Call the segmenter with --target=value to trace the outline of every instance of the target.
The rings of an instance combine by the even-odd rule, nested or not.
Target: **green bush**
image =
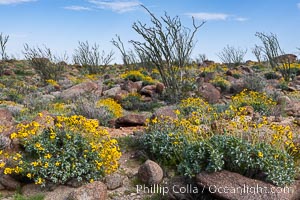
[[[102,177],[104,174],[104,170],[97,170],[95,160],[98,156],[98,152],[93,151],[87,140],[79,134],[75,134],[74,132],[68,132],[57,130],[55,130],[56,134],[55,139],[51,139],[52,134],[51,130],[46,130],[41,134],[31,139],[30,143],[26,143],[24,147],[25,155],[35,158],[39,161],[32,162],[30,158],[21,165],[24,171],[24,175],[31,179],[34,174],[37,178],[36,182],[38,183],[43,180],[59,184],[63,184],[75,177],[79,181],[87,181],[91,179],[96,179]],[[41,150],[42,147],[45,150]]]
[[[290,184],[294,181],[295,171],[296,173],[293,158],[284,151],[275,149],[269,145],[262,143],[260,143],[253,145],[246,141],[232,136],[220,135],[216,135],[207,140],[190,143],[185,147],[182,153],[184,159],[179,165],[178,169],[181,174],[185,175],[192,176],[203,171],[217,171],[223,169],[225,169],[243,174],[251,174],[255,176],[255,172],[258,173],[264,172],[266,176],[265,180],[279,186],[282,186]]]
[[[31,47],[30,48],[28,44],[24,44],[24,53],[25,57],[29,62],[35,70],[41,77],[41,78],[46,84],[46,81],[50,79],[57,80],[59,79],[62,74],[65,70],[66,64],[64,61],[67,60],[66,55],[63,57],[58,57],[54,55],[50,48],[44,47],[45,48],[35,47]]]
[[[262,92],[266,86],[266,82],[262,76],[255,74],[249,74],[251,75],[246,75],[244,78],[244,80],[245,88],[249,90],[260,92]]]
[[[270,79],[280,79],[281,76],[279,75],[275,72],[268,72],[264,74],[264,77],[269,80]]]
[[[136,93],[133,93],[129,94],[121,99],[120,103],[124,109],[128,110],[143,111],[151,111],[155,108],[160,106],[160,104],[159,103],[155,101],[145,102],[140,98],[142,98],[141,95],[140,95]]]
[[[121,155],[116,139],[110,139],[108,131],[100,127],[97,120],[89,119],[75,115],[70,117],[58,116],[54,118],[46,115],[47,123],[42,125],[35,121],[28,124],[17,124],[17,132],[11,134],[10,138],[13,139],[17,138],[22,148],[22,153],[10,152],[8,157],[9,161],[5,163],[4,174],[13,174],[33,181],[37,184],[44,186],[48,183],[60,184],[64,184],[71,180],[76,180],[83,183],[101,179],[104,175],[109,174],[117,170],[119,166],[118,161]],[[38,116],[43,117],[42,112]]]

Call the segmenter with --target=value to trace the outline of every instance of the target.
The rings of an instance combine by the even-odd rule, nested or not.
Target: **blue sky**
[[[249,49],[245,59],[254,59],[250,49],[256,44],[260,44],[259,40],[254,36],[256,31],[276,34],[283,49],[288,53],[297,53],[296,47],[300,47],[300,0],[0,0],[0,32],[10,36],[7,46],[8,53],[22,59],[23,44],[27,43],[31,45],[46,45],[59,55],[66,51],[71,56],[80,41],[96,42],[107,52],[111,50],[116,52],[114,62],[121,63],[121,58],[117,50],[110,42],[116,34],[120,35],[126,47],[131,47],[127,41],[141,39],[132,28],[132,24],[138,20],[149,24],[150,16],[138,5],[142,4],[147,7],[157,16],[163,15],[165,10],[172,17],[178,15],[185,26],[192,26],[192,15],[199,23],[203,20],[207,21],[205,25],[201,27],[196,36],[197,43],[193,52],[194,57],[199,54],[206,54],[209,59],[218,60],[217,54],[227,45]]]

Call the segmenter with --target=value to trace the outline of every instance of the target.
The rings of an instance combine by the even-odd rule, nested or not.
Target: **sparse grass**
[[[27,197],[21,194],[17,193],[13,196],[13,200],[44,200],[45,196],[46,195],[41,194],[37,194],[29,197]]]
[[[143,200],[168,200],[167,196],[162,196],[161,194],[157,193],[153,194],[154,195],[144,197]]]
[[[138,185],[143,185],[144,183],[136,176],[132,178],[130,184],[132,185],[130,186],[136,187]]]
[[[120,150],[126,151],[138,149],[139,145],[139,141],[135,136],[127,135],[128,136],[120,137],[116,138],[116,140],[118,141],[119,147],[122,149]]]

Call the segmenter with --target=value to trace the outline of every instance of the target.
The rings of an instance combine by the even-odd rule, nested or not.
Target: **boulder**
[[[177,119],[178,118],[175,112],[174,111],[176,108],[176,106],[165,106],[161,107],[156,110],[155,111],[152,116],[151,119],[158,118],[160,118],[164,116],[167,117],[169,117],[173,119]]]
[[[0,108],[0,130],[3,137],[1,137],[1,142],[5,142],[2,144],[4,145],[3,148],[4,148],[8,147],[10,143],[10,139],[6,137],[9,136],[13,131],[14,133],[15,128],[14,127],[14,123],[12,113],[9,109],[11,108]]]
[[[156,163],[154,161],[148,160],[143,164],[141,165],[138,171],[138,176],[141,181],[146,184],[149,185],[159,184],[162,181],[163,177],[163,171],[161,167]]]
[[[128,91],[124,90],[121,90],[117,92],[114,98],[114,100],[118,101],[116,102],[121,102],[121,101],[124,97],[128,95]]]
[[[247,66],[242,65],[238,68],[241,68],[244,72],[249,73],[253,73],[253,70]]]
[[[113,190],[123,186],[123,180],[126,178],[124,177],[119,174],[112,174],[105,177],[105,184],[106,184],[108,189],[111,190]]]
[[[287,115],[295,117],[300,117],[300,102],[295,102],[291,101],[290,103],[286,105],[285,110],[284,110]]]
[[[147,117],[146,115],[140,114],[129,114],[124,116],[123,116],[117,119],[116,119],[115,123],[115,127],[118,128],[122,127],[137,126],[141,126],[145,125],[145,124]]]
[[[165,88],[164,84],[159,82],[156,84],[156,91],[158,94],[162,94]]]
[[[186,200],[205,199],[212,199],[210,194],[206,191],[204,192],[202,188],[196,184],[195,180],[187,177],[181,176],[176,176],[169,179],[167,185],[166,185],[168,193],[167,194],[169,200],[177,200],[182,199]]]
[[[114,87],[107,90],[103,91],[103,95],[109,97],[114,98],[115,97],[117,93],[121,91],[121,89],[120,85],[118,85]]]
[[[300,199],[300,182],[298,181],[292,185],[281,188],[265,182],[253,179],[248,178],[237,173],[222,170],[222,171],[211,173],[203,172],[197,175],[196,176],[196,181],[199,186],[203,187],[209,191],[215,198],[230,200],[283,200],[293,200]]]
[[[210,83],[203,83],[198,89],[199,92],[202,97],[207,101],[209,102],[207,103],[217,103],[221,97],[221,93],[220,92],[215,86]]]
[[[244,80],[240,78],[241,79],[235,79],[231,80],[229,79],[231,85],[230,90],[230,92],[235,94],[240,92],[244,90],[246,86],[245,87],[245,82]]]
[[[2,172],[1,171],[0,180],[0,184],[4,186],[7,190],[15,190],[21,187],[21,183],[16,180],[9,175],[2,174],[4,173]]]
[[[13,124],[13,118],[12,114],[8,109],[4,108],[0,108],[0,126],[6,126],[4,127],[12,126]]]
[[[67,199],[68,200],[106,200],[107,198],[107,186],[103,183],[99,181],[94,181],[96,182],[90,183],[74,190],[70,193]]]
[[[154,97],[156,93],[156,85],[148,85],[144,86],[140,91],[140,94],[145,95],[150,97]]]
[[[142,86],[143,85],[138,82],[135,82],[128,80],[126,81],[122,84],[121,85],[121,89],[124,90],[128,91],[130,93],[135,93],[141,90]]]
[[[62,99],[66,100],[70,100],[78,97],[86,93],[90,93],[94,91],[98,90],[98,84],[94,82],[90,81],[86,82],[84,82],[74,86],[70,88],[63,91],[62,90],[61,97]]]

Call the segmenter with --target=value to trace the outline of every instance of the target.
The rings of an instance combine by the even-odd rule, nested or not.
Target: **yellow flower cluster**
[[[227,80],[222,77],[223,76],[218,75],[216,76],[215,76],[213,80],[210,81],[211,83],[217,87],[221,87],[221,89],[228,89],[231,85],[231,83]]]
[[[31,122],[26,124],[21,123],[17,125],[17,132],[15,132],[10,135],[11,139],[18,138],[27,138],[33,135],[35,135],[39,133],[43,130],[44,126],[41,126],[38,122],[34,121]]]
[[[117,118],[122,116],[123,114],[123,110],[121,105],[111,98],[105,98],[107,99],[103,99],[99,100],[96,104],[96,107],[106,107],[113,115],[113,116]]]
[[[108,131],[105,129],[100,127],[98,120],[92,119],[88,119],[82,116],[73,115],[69,117],[61,116],[57,116],[54,121],[54,118],[50,117],[49,122],[47,129],[49,132],[50,141],[55,139],[59,130],[63,129],[66,134],[65,138],[71,139],[69,132],[80,134],[87,139],[92,150],[98,152],[98,157],[94,158],[95,164],[97,164],[97,170],[104,169],[104,172],[108,174],[116,171],[119,166],[118,161],[121,157],[121,153],[116,140],[114,139],[110,139]],[[33,142],[29,139],[34,135],[41,134],[45,130],[45,126],[41,125],[35,121],[27,124],[21,124],[17,125],[18,132],[11,134],[11,139],[17,138],[21,138],[23,142],[28,143]],[[4,174],[18,173],[22,172],[22,168],[19,167],[23,165],[22,155],[18,153],[13,154],[9,157],[15,162],[17,162],[14,167],[7,167],[5,162],[0,162],[0,168],[4,168]],[[44,153],[43,159],[50,160],[54,156],[45,148],[48,148],[41,143],[36,141],[33,146],[36,150]],[[31,166],[36,168],[36,170],[42,169],[42,168],[46,169],[50,167],[49,162],[43,162],[39,159],[31,161]],[[25,176],[31,178],[35,178],[37,184],[43,184],[45,180],[41,178],[37,177],[34,174],[30,173]],[[59,166],[63,163],[59,162],[55,162],[55,166]],[[71,166],[75,168],[75,165]]]
[[[229,121],[225,121],[226,125],[225,128],[227,133],[247,140],[255,144],[263,140],[267,143],[278,149],[286,150],[289,154],[295,157],[299,157],[300,147],[294,144],[295,135],[291,127],[287,125],[285,126],[274,122],[270,123],[266,116],[261,116],[260,120],[256,121],[253,121],[251,116],[247,115],[245,112],[247,106],[243,107],[235,108],[230,105],[231,111],[227,111],[235,114]]]
[[[246,89],[244,90],[238,94],[232,97],[232,105],[234,109],[232,109],[236,112],[238,111],[237,108],[243,106],[248,105],[253,107],[255,111],[264,112],[271,109],[277,103],[270,98],[264,93],[262,93],[254,91],[249,91]]]
[[[45,81],[48,83],[48,84],[53,86],[54,87],[58,87],[59,85],[56,81],[52,79],[49,79]]]
[[[51,106],[50,107],[49,112],[58,115],[56,114],[65,115],[71,112],[70,106],[69,108],[68,105],[64,103],[53,103],[49,105]]]
[[[5,101],[1,100],[0,103],[0,105],[13,106],[17,105],[15,102],[11,101]]]
[[[280,124],[274,124],[274,123],[270,125],[272,132],[273,130],[271,141],[270,141],[272,145],[277,147],[278,148],[286,149],[289,154],[294,155],[299,154],[300,147],[294,144],[294,135],[292,130],[290,126],[284,126]]]
[[[141,71],[134,70],[130,70],[132,71],[129,71],[120,75],[122,79],[128,79],[134,81],[142,81],[146,82],[150,84],[154,84],[155,82],[156,81],[152,79],[152,77],[142,74]]]
[[[236,95],[232,97],[232,100],[234,104],[238,103],[241,104],[245,104],[249,105],[250,104],[257,104],[264,103],[268,105],[272,106],[276,105],[276,102],[275,102],[264,93],[262,93],[254,91],[249,91],[246,89],[243,90],[243,91]]]
[[[211,111],[212,109],[210,105],[202,99],[200,98],[195,98],[192,97],[185,99],[181,101],[180,105],[179,105],[181,109],[190,109],[194,110],[198,112],[203,112],[203,113],[207,111]]]

